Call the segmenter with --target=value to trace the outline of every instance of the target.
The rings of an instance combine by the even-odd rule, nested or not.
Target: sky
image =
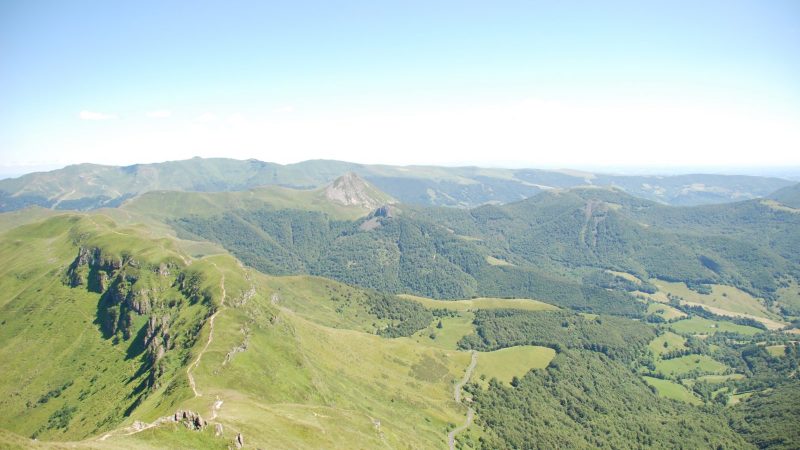
[[[606,167],[664,169],[700,167],[739,170],[761,167],[800,166],[800,1],[624,1],[334,1],[68,1],[6,0],[0,2],[0,173],[16,173],[83,162],[120,165],[213,156],[289,163],[318,158],[369,163],[467,165],[589,169]]]

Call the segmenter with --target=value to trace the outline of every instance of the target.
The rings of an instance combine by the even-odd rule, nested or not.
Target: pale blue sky
[[[0,5],[0,167],[85,162],[123,164],[202,156],[250,157],[285,163],[314,158],[407,164],[420,163],[590,167],[606,165],[727,166],[800,164],[800,1],[541,2],[529,1],[377,1],[207,2],[141,1],[132,2],[7,0]]]

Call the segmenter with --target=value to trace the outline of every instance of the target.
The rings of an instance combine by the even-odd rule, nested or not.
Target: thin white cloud
[[[96,121],[117,119],[117,115],[113,114],[109,114],[84,110],[79,113],[79,118],[82,120],[92,120]]]
[[[226,157],[253,158],[287,164],[306,159],[324,158],[387,164],[462,164],[529,167],[599,168],[609,166],[705,167],[797,166],[800,162],[800,116],[791,113],[779,114],[739,105],[690,100],[654,98],[643,99],[605,99],[537,99],[436,107],[425,105],[415,108],[380,108],[350,111],[305,111],[283,115],[275,114],[272,109],[262,116],[249,112],[245,115],[198,110],[187,122],[180,121],[161,127],[132,125],[118,134],[100,134],[103,130],[83,130],[74,140],[64,139],[57,143],[75,161],[113,162],[106,149],[112,146],[124,155],[135,155],[136,161],[154,161],[195,156],[219,156],[222,148]],[[30,135],[24,143],[31,149],[46,147],[44,136]]]
[[[230,125],[238,126],[246,124],[248,121],[247,117],[243,114],[238,112],[229,116],[227,120]]]
[[[151,111],[146,113],[146,117],[158,119],[167,118],[171,117],[172,113],[171,111],[167,110],[158,110],[154,111]]]
[[[195,119],[195,122],[200,122],[202,123],[215,121],[218,117],[216,115],[210,112],[205,112]]]

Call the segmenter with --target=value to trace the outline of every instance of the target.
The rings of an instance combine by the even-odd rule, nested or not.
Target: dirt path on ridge
[[[195,397],[199,397],[203,395],[197,391],[195,380],[192,372],[199,364],[203,355],[213,340],[214,328],[214,322],[216,317],[224,308],[226,296],[225,283],[225,275],[220,270],[221,277],[220,286],[221,284],[222,298],[220,304],[220,308],[209,318],[209,336],[205,345],[198,355],[194,362],[187,367],[187,375],[189,383]],[[217,268],[216,264],[213,265]]]
[[[471,351],[471,360],[469,365],[462,380],[454,386],[454,399],[457,403],[461,403],[461,391],[463,387],[470,379],[477,363],[477,351]],[[452,430],[448,434],[448,445],[450,450],[455,450],[455,436],[470,426],[474,418],[474,411],[472,407],[468,407],[466,420],[464,424]]]

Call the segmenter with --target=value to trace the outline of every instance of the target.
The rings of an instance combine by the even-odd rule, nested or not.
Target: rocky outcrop
[[[383,225],[383,221],[393,218],[397,215],[398,211],[396,207],[388,204],[379,207],[368,216],[365,221],[360,224],[359,229],[363,231],[370,231],[379,228]]]
[[[208,290],[202,288],[204,280],[204,276],[198,272],[189,271],[179,273],[176,281],[181,293],[189,299],[191,303],[206,302],[210,302],[212,296]]]
[[[242,434],[240,433],[238,433],[234,441],[234,444],[237,449],[239,449],[243,448],[244,444],[244,440]]]
[[[169,316],[162,316],[158,318],[151,316],[148,321],[145,331],[144,342],[146,355],[145,360],[150,367],[147,382],[148,387],[155,389],[159,387],[160,383],[160,379],[164,371],[164,367],[162,360],[167,351],[174,345],[169,329]]]
[[[373,217],[391,218],[395,217],[397,211],[396,207],[387,204],[380,207],[375,210],[372,214]]]
[[[177,422],[182,423],[188,428],[194,430],[202,430],[208,425],[207,421],[202,418],[198,413],[192,411],[186,410],[178,410],[174,415],[174,421]]]
[[[223,361],[222,365],[223,367],[227,365],[237,353],[246,351],[249,345],[250,335],[249,329],[245,325],[240,331],[244,334],[244,338],[243,342],[230,350],[226,355]]]

